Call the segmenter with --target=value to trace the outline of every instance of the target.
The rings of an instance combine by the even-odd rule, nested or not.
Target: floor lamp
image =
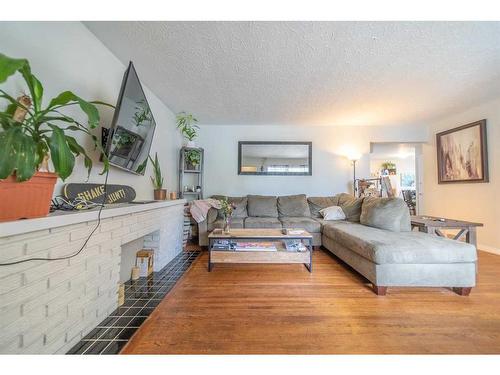
[[[356,179],[356,162],[359,160],[356,158],[349,158],[353,167],[353,189],[354,195],[356,198],[357,194]]]

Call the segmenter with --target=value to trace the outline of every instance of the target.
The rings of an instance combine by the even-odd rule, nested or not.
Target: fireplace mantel
[[[82,211],[57,211],[45,217],[32,219],[10,221],[0,223],[0,237],[7,237],[41,230],[54,228],[96,220],[97,220],[99,208]],[[140,204],[115,204],[106,206],[102,211],[101,215],[101,219],[141,212],[166,207],[178,205],[185,205],[186,199],[177,199],[179,200],[156,201],[156,202]]]
[[[158,271],[182,251],[182,243],[185,199],[141,204],[123,204],[108,206],[102,210],[100,224],[97,230],[98,209],[75,212],[60,212],[41,218],[0,223],[0,263],[9,263],[29,258],[57,258],[75,254],[84,246],[83,250],[74,257],[47,262],[38,260],[0,267],[0,354],[41,354],[64,353],[117,308],[122,246],[138,239],[144,238],[144,247],[154,250],[154,270]]]

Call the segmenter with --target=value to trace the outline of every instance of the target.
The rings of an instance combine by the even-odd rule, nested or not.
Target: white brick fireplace
[[[52,261],[32,261],[15,265],[0,267],[0,353],[64,353],[69,349],[116,308],[122,245],[144,236],[144,247],[154,249],[154,271],[160,270],[182,250],[182,236],[184,199],[139,205],[119,205],[102,210],[101,224],[80,254],[72,259]],[[45,218],[0,223],[0,264],[33,257],[59,257],[74,253],[81,247],[97,222],[97,211],[51,215]]]

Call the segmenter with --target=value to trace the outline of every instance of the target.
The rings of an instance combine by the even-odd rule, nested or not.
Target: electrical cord
[[[71,200],[66,199],[64,196],[60,195],[53,198],[50,210],[51,213],[58,210],[67,211],[82,210],[86,210],[101,206],[101,204],[90,201],[83,198],[75,198]]]
[[[97,229],[99,228],[101,220],[101,214],[107,198],[107,184],[109,173],[109,168],[106,172],[104,187],[104,194],[103,203],[99,205],[100,207],[98,213],[97,221],[96,225],[88,236],[79,250],[74,253],[70,255],[53,258],[49,258],[37,257],[24,259],[17,261],[5,263],[0,263],[0,266],[7,266],[19,264],[32,261],[55,261],[69,259],[74,257],[78,255],[83,251],[87,244],[90,239]]]

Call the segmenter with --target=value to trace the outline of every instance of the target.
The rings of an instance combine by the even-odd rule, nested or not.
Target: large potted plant
[[[16,73],[20,73],[27,87],[29,95],[23,95],[16,99],[0,88],[0,97],[7,106],[0,111],[0,221],[47,216],[57,176],[64,180],[72,174],[76,157],[80,155],[84,157],[84,163],[89,175],[92,168],[92,161],[85,150],[72,135],[79,132],[87,134],[92,140],[96,148],[102,149],[97,138],[89,131],[99,126],[100,116],[95,104],[110,105],[102,102],[84,100],[70,91],[64,91],[49,101],[48,105],[44,106],[43,99],[43,87],[41,83],[31,71],[29,63],[26,59],[16,59],[0,54],[0,85]],[[88,119],[88,126],[63,113],[65,108],[78,106]],[[48,172],[48,163],[49,155],[53,165],[54,173]],[[101,174],[106,172],[109,167],[108,159],[104,157],[104,167]]]
[[[154,176],[150,176],[154,189],[154,200],[165,200],[167,195],[167,190],[163,189],[164,179],[161,172],[161,169],[157,154],[156,152],[154,161],[149,155],[149,158],[153,166]]]
[[[197,124],[198,120],[191,114],[187,114],[186,112],[181,112],[176,115],[176,121],[177,127],[186,140],[187,141],[186,146],[196,148],[195,139],[198,135],[197,131],[199,128]]]

